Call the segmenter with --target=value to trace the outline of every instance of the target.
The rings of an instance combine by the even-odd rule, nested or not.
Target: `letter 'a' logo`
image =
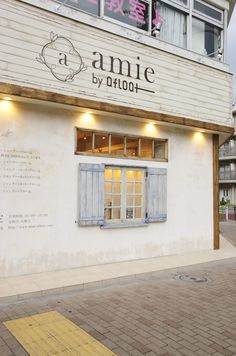
[[[84,63],[81,56],[70,41],[66,38],[55,34],[51,31],[50,37],[51,41],[45,45],[42,49],[41,53],[39,54],[39,58],[36,58],[38,62],[42,63],[47,66],[55,78],[61,81],[66,82],[72,82],[75,76],[81,72],[86,70],[87,68]]]

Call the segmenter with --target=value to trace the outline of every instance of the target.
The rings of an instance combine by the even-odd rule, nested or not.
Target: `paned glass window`
[[[139,138],[132,137],[132,138],[127,137],[126,140],[126,155],[129,157],[138,157],[140,156],[139,151]]]
[[[186,15],[180,11],[172,7],[171,7],[160,1],[153,1],[153,9],[152,22],[153,28],[158,28],[160,32],[158,37],[161,39],[180,47],[186,47],[186,36],[187,32],[186,27],[187,27],[186,22]]]
[[[193,51],[194,51],[201,54],[216,58],[218,55],[218,50],[221,46],[221,30],[215,26],[211,24],[196,18],[193,18],[192,23],[193,24],[192,31],[192,47]]]
[[[141,156],[149,159],[153,158],[153,140],[151,139],[142,138],[141,141]]]
[[[168,157],[167,156],[167,146],[168,142],[164,139],[160,139],[143,137],[123,135],[97,131],[92,132],[87,130],[77,129],[77,142],[76,153],[80,154],[103,155],[107,156],[120,158],[143,159],[153,159],[157,160],[166,161]]]
[[[77,130],[77,149],[79,152],[83,152],[92,153],[92,141],[93,133],[90,131],[83,131]]]
[[[105,133],[95,133],[94,136],[94,147],[93,152],[95,153],[104,154],[108,154],[109,152],[109,135]]]
[[[110,227],[122,225],[136,226],[156,222],[162,222],[167,220],[167,169],[154,167],[112,166],[107,166],[104,164],[79,163],[79,217],[78,222],[80,226],[99,226]]]
[[[67,6],[77,10],[82,10],[89,13],[96,15],[99,15],[99,1],[101,0],[56,0],[57,2],[62,4],[63,6]]]
[[[105,170],[105,205],[104,209],[105,222],[110,222],[114,223],[121,222],[131,222],[144,219],[145,218],[144,191],[145,169],[117,167],[107,167]]]
[[[194,0],[194,10],[196,10],[207,16],[212,18],[213,19],[218,21],[221,22],[223,21],[223,12],[217,9],[212,7],[207,4],[200,1]]]
[[[149,22],[149,2],[144,0],[105,0],[104,9],[104,15],[115,20],[146,31],[148,30]]]

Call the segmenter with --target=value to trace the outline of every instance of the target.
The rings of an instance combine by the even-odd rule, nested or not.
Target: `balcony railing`
[[[219,172],[219,180],[236,180],[236,171],[231,171],[233,170],[229,171]]]
[[[236,158],[236,146],[233,147],[221,148],[219,152],[219,156],[222,157],[235,156]]]

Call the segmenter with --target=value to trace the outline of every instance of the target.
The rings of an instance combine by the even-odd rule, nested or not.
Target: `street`
[[[150,356],[159,355],[188,355],[236,355],[236,258],[162,271],[160,271],[139,281],[88,290],[40,297],[10,304],[1,305],[0,320],[0,356],[13,355],[22,356],[27,354],[15,338],[6,328],[2,322],[49,311],[57,311],[77,325],[118,355],[146,355]],[[43,356],[45,354],[39,350],[38,354]],[[70,354],[81,354],[75,351]]]

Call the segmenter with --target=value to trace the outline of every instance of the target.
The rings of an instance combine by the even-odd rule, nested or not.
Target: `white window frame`
[[[226,39],[227,25],[227,10],[210,4],[208,1],[198,0],[200,2],[204,4],[213,9],[222,13],[222,21],[215,20],[215,19],[202,13],[199,11],[194,9],[194,0],[188,0],[187,5],[181,3],[176,0],[160,0],[170,6],[174,9],[179,10],[186,14],[187,34],[186,47],[182,47],[184,49],[192,51],[192,17],[196,17],[205,22],[212,24],[221,29],[221,48],[225,49],[223,50],[222,60],[224,63],[227,59],[227,43]],[[152,0],[143,0],[149,4],[149,27],[147,31],[140,29],[135,27],[113,19],[107,16],[104,16],[104,8],[105,0],[99,0],[100,7],[99,11],[99,15],[94,15],[82,10],[77,10],[89,15],[104,19],[105,20],[137,32],[141,34],[151,35],[152,29]],[[53,0],[54,2],[59,4],[57,0]],[[214,60],[217,58],[208,57]],[[164,42],[169,43],[163,40],[160,40]],[[73,7],[67,6],[71,8]],[[175,46],[174,44],[171,45]]]
[[[223,28],[224,17],[224,13],[221,9],[209,4],[208,2],[200,0],[197,0],[197,2],[201,3],[206,6],[216,11],[220,12],[222,17],[222,21],[218,21],[218,20],[213,18],[213,17],[207,15],[195,9],[194,8],[194,1],[196,0],[192,0],[192,5],[193,13],[194,13],[196,17],[204,19],[207,22],[214,24],[218,27]]]
[[[134,26],[130,25],[112,18],[113,17],[105,16],[104,14],[105,0],[100,0],[100,7],[101,5],[100,12],[100,16],[104,19],[111,22],[122,26],[122,27],[126,27],[130,29],[132,29],[141,33],[143,33],[151,35],[152,27],[152,0],[141,0],[143,1],[149,5],[149,9],[148,14],[149,12],[149,17],[148,30],[143,30]]]
[[[137,225],[145,223],[146,213],[146,167],[121,166],[107,165],[106,164],[105,169],[117,170],[121,170],[121,178],[120,182],[121,186],[121,194],[111,193],[112,194],[106,193],[105,186],[104,188],[104,212],[105,220],[104,218],[105,225]],[[133,194],[127,194],[127,185],[126,174],[127,171],[142,171],[142,179],[140,182],[142,182],[142,190],[140,194],[135,194],[134,191]],[[106,195],[111,195],[112,197],[116,195],[120,195],[121,199],[120,206],[120,219],[106,219],[106,215],[105,210],[110,208],[106,204]],[[141,196],[142,198],[141,206],[134,205],[127,207],[127,196],[131,195],[135,198],[137,196]],[[134,211],[136,207],[141,207],[141,218],[130,218],[132,219],[127,218],[127,209],[130,208]],[[106,180],[105,175],[104,177],[104,187],[105,183],[117,182],[114,180]],[[114,208],[112,204],[111,209],[116,209],[116,205]],[[138,182],[139,181],[131,181],[130,183]]]

